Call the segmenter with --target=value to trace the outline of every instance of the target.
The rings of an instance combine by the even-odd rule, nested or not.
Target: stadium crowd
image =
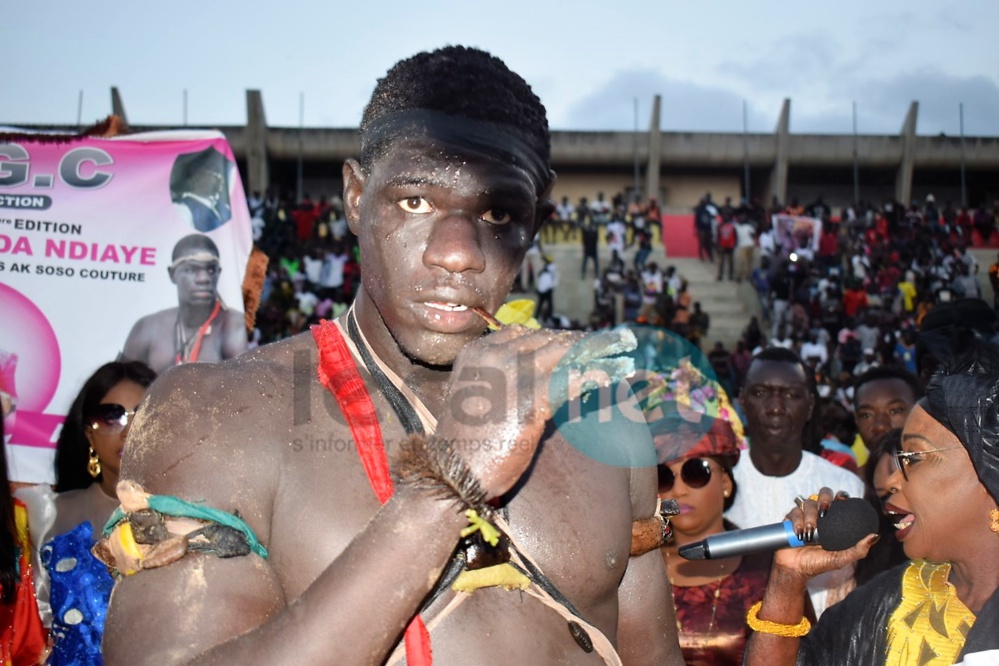
[[[717,205],[707,193],[693,210],[691,233],[697,237],[700,260],[718,263],[718,280],[750,281],[761,302],[762,318],[752,316],[733,349],[720,342],[707,345],[711,305],[693,301],[685,276],[653,253],[663,242],[663,216],[658,202],[601,193],[572,203],[564,196],[538,235],[512,291],[537,299],[536,318],[550,327],[594,330],[626,322],[663,327],[701,347],[722,385],[733,395],[739,395],[752,356],[767,347],[784,347],[797,353],[811,368],[826,423],[817,437],[829,443],[838,437],[852,443],[857,433],[850,428],[854,382],[866,371],[879,366],[898,367],[925,380],[929,368],[921,367],[915,336],[925,316],[941,303],[982,296],[977,277],[981,268],[968,248],[988,245],[997,234],[999,208],[957,209],[948,201],[940,208],[932,195],[907,207],[892,201],[879,208],[864,202],[835,214],[821,196],[803,207],[797,199],[764,207],[758,202],[734,204],[730,197]],[[248,199],[256,244],[270,259],[251,347],[286,338],[323,319],[338,316],[354,298],[360,275],[356,238],[347,225],[339,197],[312,199],[307,193],[296,203],[293,196],[255,193]],[[582,246],[579,280],[593,282],[593,309],[587,322],[570,319],[555,312],[551,297],[561,280],[575,279],[549,261],[545,246],[578,243]],[[858,460],[826,454],[854,470]],[[600,246],[609,250],[610,264],[600,267]],[[999,284],[999,261],[989,273]]]

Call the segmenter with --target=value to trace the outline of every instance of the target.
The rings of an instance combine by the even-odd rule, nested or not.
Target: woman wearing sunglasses
[[[833,553],[814,546],[777,551],[763,605],[752,609],[746,619],[757,628],[747,650],[748,665],[811,664],[962,664],[966,666],[999,663],[999,407],[999,346],[961,343],[970,353],[958,359],[945,359],[943,367],[932,379],[924,397],[908,415],[896,455],[897,465],[887,479],[885,511],[892,516],[897,537],[911,561],[881,574],[828,610],[814,628],[800,621],[802,613],[796,595],[810,576],[844,565],[866,555],[876,536],[870,535],[848,550]],[[788,514],[795,530],[807,533],[834,499],[833,491],[824,487],[815,499],[804,500]]]
[[[38,598],[45,619],[51,623],[54,646],[48,664],[101,664],[100,647],[106,610],[113,582],[104,565],[91,555],[90,550],[118,502],[116,492],[120,463],[130,425],[148,388],[155,378],[155,373],[142,362],[109,362],[99,368],[86,382],[70,408],[59,437],[55,461],[57,486],[55,494],[47,487],[36,487],[24,492],[30,511],[32,542],[40,547],[38,573]]]
[[[762,598],[770,568],[770,555],[760,555],[712,560],[686,560],[677,555],[678,547],[736,527],[723,518],[723,513],[735,499],[736,487],[731,470],[739,458],[738,440],[728,421],[704,416],[699,423],[693,423],[678,415],[650,424],[659,457],[659,497],[677,500],[681,512],[670,520],[675,539],[662,550],[673,592],[681,648],[687,665],[741,665],[748,631],[745,621],[745,611]]]

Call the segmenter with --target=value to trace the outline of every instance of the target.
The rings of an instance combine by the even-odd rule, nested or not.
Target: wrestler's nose
[[[424,263],[429,267],[440,267],[451,273],[481,272],[485,269],[486,261],[476,220],[469,214],[454,212],[434,222],[424,253]]]

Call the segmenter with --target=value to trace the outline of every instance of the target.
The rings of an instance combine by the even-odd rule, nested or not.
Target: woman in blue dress
[[[102,366],[88,379],[70,409],[59,438],[55,462],[57,484],[54,492],[47,486],[37,486],[19,494],[28,503],[33,544],[40,544],[38,573],[38,597],[44,620],[51,622],[53,649],[48,662],[54,666],[102,664],[100,651],[105,617],[113,582],[105,566],[91,555],[90,550],[118,502],[116,495],[120,463],[130,425],[148,387],[155,378],[155,373],[141,362],[112,362]]]

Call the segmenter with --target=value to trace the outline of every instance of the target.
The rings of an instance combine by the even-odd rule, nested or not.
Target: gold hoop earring
[[[101,473],[101,466],[99,458],[92,446],[89,449],[89,457],[87,469],[91,477],[96,479]]]
[[[990,510],[990,528],[994,533],[999,533],[999,507],[994,509]]]

